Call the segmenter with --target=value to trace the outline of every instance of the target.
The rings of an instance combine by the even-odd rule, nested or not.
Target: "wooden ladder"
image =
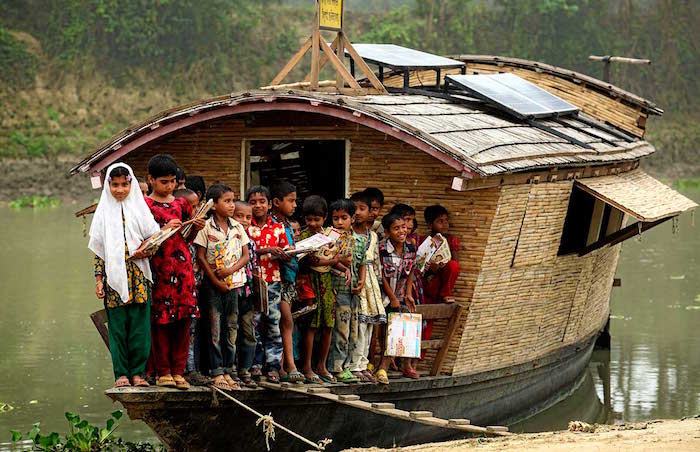
[[[484,427],[472,425],[468,419],[446,419],[435,417],[431,411],[407,411],[395,408],[394,403],[382,402],[370,402],[362,401],[358,395],[341,395],[333,393],[329,387],[325,386],[300,385],[289,383],[275,384],[261,381],[260,386],[273,390],[293,392],[323,399],[351,407],[394,418],[440,428],[459,430],[467,433],[471,433],[495,436],[503,436],[511,434],[506,426],[490,426]]]

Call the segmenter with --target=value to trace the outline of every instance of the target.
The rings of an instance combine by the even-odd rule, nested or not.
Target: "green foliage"
[[[29,196],[23,196],[18,199],[9,202],[8,205],[9,207],[18,209],[21,208],[49,208],[56,207],[61,205],[61,201],[54,197],[39,196],[35,195]]]
[[[55,432],[42,436],[39,422],[35,423],[30,431],[26,433],[26,439],[31,440],[35,450],[46,451],[64,451],[81,452],[104,451],[145,452],[162,451],[162,447],[144,443],[136,443],[126,442],[115,436],[115,432],[119,426],[119,420],[122,416],[122,411],[114,411],[106,422],[104,428],[89,424],[87,420],[81,419],[79,415],[69,412],[64,413],[70,429],[63,439]],[[15,430],[10,430],[13,445],[23,439],[22,432]]]
[[[27,50],[25,45],[15,39],[11,34],[0,26],[0,69],[0,82],[4,83],[16,88],[26,88],[33,84],[38,62],[37,57]]]

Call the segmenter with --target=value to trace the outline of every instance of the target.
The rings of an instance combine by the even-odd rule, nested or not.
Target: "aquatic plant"
[[[9,202],[8,206],[12,208],[25,208],[29,207],[34,208],[39,208],[56,207],[61,205],[61,201],[53,196],[45,197],[47,196],[41,196],[33,195],[29,196],[25,195],[15,200]]]
[[[92,425],[86,420],[81,419],[77,413],[66,412],[65,416],[69,425],[69,431],[63,439],[58,433],[54,432],[47,435],[41,435],[40,422],[33,424],[33,428],[23,436],[19,430],[10,430],[13,447],[25,438],[33,443],[33,450],[48,451],[71,451],[80,452],[103,451],[146,452],[163,451],[162,446],[148,443],[141,443],[125,442],[114,434],[119,426],[119,420],[124,414],[120,411],[114,411],[106,422],[104,428]]]

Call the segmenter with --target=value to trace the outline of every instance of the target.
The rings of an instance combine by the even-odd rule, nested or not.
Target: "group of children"
[[[387,371],[395,363],[382,353],[374,363],[370,351],[373,336],[385,350],[387,312],[413,311],[418,303],[453,303],[452,294],[459,270],[457,260],[459,241],[449,233],[448,211],[440,205],[426,207],[424,215],[431,234],[440,233],[448,239],[453,259],[444,265],[432,265],[421,274],[416,269],[416,251],[421,239],[416,232],[415,209],[398,203],[379,221],[385,198],[380,190],[372,187],[329,204],[321,196],[309,195],[303,201],[298,222],[296,187],[283,179],[268,188],[258,185],[248,189],[243,200],[237,200],[231,187],[217,183],[205,190],[203,179],[195,177],[186,189],[183,174],[172,157],[160,154],[149,160],[147,188],[139,185],[131,168],[121,162],[108,168],[103,191],[91,226],[89,247],[95,254],[96,296],[104,299],[116,387],[157,385],[187,390],[191,384],[211,384],[225,391],[254,386],[263,374],[269,382],[318,383],[389,383]],[[334,240],[318,249],[304,253],[295,252],[296,243],[320,233],[335,236]],[[161,229],[179,228],[154,251],[145,241]],[[405,377],[418,378],[415,359],[402,359],[399,367]],[[201,205],[209,201],[213,204],[206,219],[192,218]],[[429,339],[432,325],[425,324],[422,338]]]

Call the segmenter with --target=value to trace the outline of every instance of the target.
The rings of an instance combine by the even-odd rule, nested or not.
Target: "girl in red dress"
[[[182,376],[185,370],[189,345],[189,330],[191,320],[199,316],[196,298],[195,282],[188,243],[192,241],[198,231],[204,227],[204,219],[195,221],[188,237],[183,237],[180,233],[176,233],[162,244],[151,260],[154,275],[154,284],[152,294],[152,346],[151,357],[156,375],[156,385],[188,390],[189,385]],[[172,221],[186,222],[192,215],[192,208],[185,198],[175,198],[172,194],[176,186],[177,165],[171,156],[158,154],[151,159],[148,166],[148,180],[153,192],[145,199],[156,221],[162,226]]]

